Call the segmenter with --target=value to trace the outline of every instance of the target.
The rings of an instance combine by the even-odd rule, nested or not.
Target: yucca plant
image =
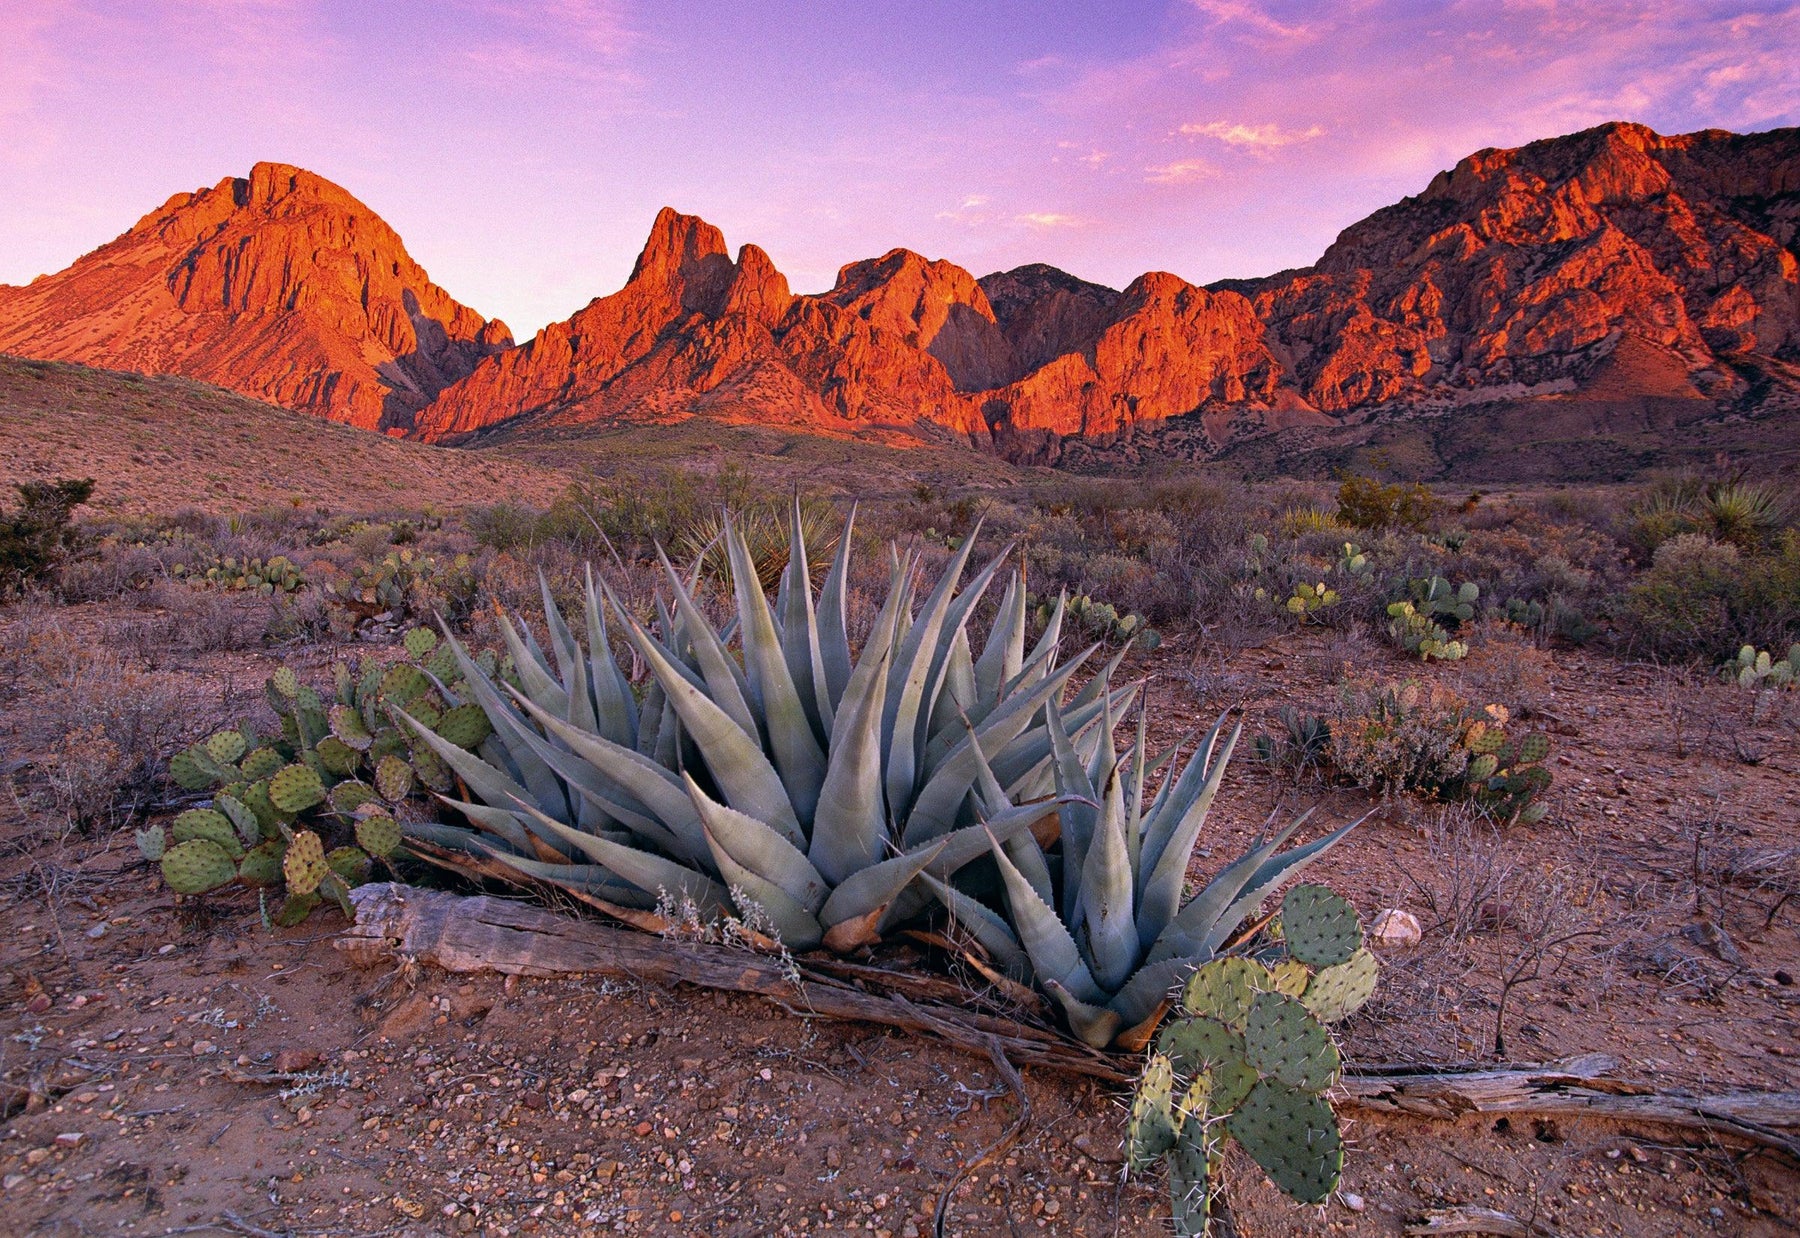
[[[789,949],[854,949],[931,904],[918,879],[942,880],[989,851],[990,838],[1053,842],[1057,811],[1052,741],[1045,712],[1093,649],[1059,666],[1060,608],[1027,657],[1024,590],[1014,572],[978,658],[968,637],[972,613],[1002,566],[1005,550],[957,590],[974,542],[969,538],[918,607],[918,558],[890,548],[890,590],[857,660],[852,660],[844,613],[852,540],[847,526],[821,589],[815,594],[798,503],[790,514],[788,561],[772,608],[741,530],[728,518],[722,524],[737,614],[724,633],[710,625],[682,576],[663,558],[668,595],[653,633],[589,574],[582,621],[586,650],[544,589],[550,654],[503,616],[500,629],[518,669],[519,688],[498,684],[463,656],[462,671],[496,731],[478,755],[436,742],[424,726],[415,727],[481,802],[447,801],[476,827],[428,826],[416,836],[630,913],[676,898],[707,915],[762,915]],[[1058,716],[1088,750],[1099,746],[1106,713],[1124,702],[1103,674]],[[608,609],[650,676],[641,705],[610,653]],[[970,794],[983,773],[997,775],[997,792]]]
[[[1259,841],[1185,904],[1181,899],[1189,863],[1242,727],[1224,733],[1222,716],[1177,774],[1174,769],[1147,803],[1146,779],[1158,764],[1148,753],[1145,717],[1140,710],[1137,741],[1121,758],[1115,750],[1110,715],[1103,719],[1092,756],[1084,760],[1069,741],[1064,713],[1052,700],[1046,707],[1061,822],[1060,864],[1053,864],[1031,835],[990,841],[1004,883],[1005,918],[948,883],[930,881],[933,891],[1015,978],[1031,978],[1060,1005],[1076,1037],[1091,1045],[1139,1047],[1168,1007],[1171,992],[1196,968],[1216,956],[1272,892],[1337,843],[1357,822],[1287,852],[1279,851],[1310,813]]]

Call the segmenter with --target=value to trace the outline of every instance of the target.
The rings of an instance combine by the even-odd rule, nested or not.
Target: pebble
[[[1370,935],[1373,943],[1387,947],[1406,947],[1418,945],[1422,940],[1422,929],[1417,917],[1406,911],[1395,907],[1379,911],[1374,920]]]
[[[105,937],[108,931],[107,925],[103,923],[92,926],[85,932],[85,936],[91,939],[99,939]]]
[[[1353,1212],[1360,1213],[1366,1209],[1366,1202],[1361,1195],[1349,1192],[1343,1192],[1340,1196],[1341,1201],[1347,1209]]]
[[[89,1138],[86,1132],[64,1132],[57,1134],[54,1138],[54,1142],[58,1147],[74,1148],[82,1146]]]

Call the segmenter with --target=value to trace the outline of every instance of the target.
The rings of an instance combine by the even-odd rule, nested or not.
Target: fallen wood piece
[[[533,976],[591,973],[670,985],[682,983],[761,996],[800,1016],[868,1022],[935,1036],[963,1051],[992,1059],[996,1049],[1012,1062],[1129,1085],[1139,1065],[1134,1056],[1103,1054],[1037,1027],[939,999],[942,984],[900,974],[884,984],[880,968],[831,966],[856,979],[856,986],[789,958],[715,945],[674,941],[557,913],[527,902],[378,883],[351,891],[357,920],[334,945],[361,966],[375,966],[401,955],[454,972],[492,971]],[[1583,1117],[1673,1126],[1768,1147],[1800,1162],[1800,1093],[1742,1093],[1688,1097],[1609,1077],[1617,1063],[1602,1054],[1540,1066],[1444,1071],[1388,1067],[1346,1073],[1332,1098],[1365,1116],[1401,1114],[1446,1121],[1474,1113]]]
[[[1732,1136],[1782,1152],[1800,1164],[1800,1092],[1754,1092],[1696,1096],[1654,1091],[1644,1086],[1601,1077],[1615,1067],[1610,1058],[1582,1058],[1535,1069],[1501,1069],[1410,1075],[1345,1074],[1335,1098],[1350,1107],[1367,1112],[1390,1112],[1450,1120],[1471,1113],[1604,1118],[1619,1121],[1650,1122]]]
[[[1430,1211],[1422,1221],[1408,1224],[1403,1232],[1407,1235],[1472,1234],[1497,1235],[1501,1238],[1553,1238],[1553,1232],[1539,1225],[1526,1222],[1502,1211],[1475,1207],[1457,1207]]]

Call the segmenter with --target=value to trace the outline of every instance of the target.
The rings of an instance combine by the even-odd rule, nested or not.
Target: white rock
[[[1418,945],[1422,940],[1422,931],[1418,918],[1403,909],[1391,908],[1380,911],[1375,917],[1371,931],[1371,938],[1375,944],[1386,947],[1406,947]]]
[[[1363,1197],[1357,1194],[1349,1192],[1343,1192],[1340,1196],[1341,1201],[1346,1208],[1353,1212],[1360,1213],[1366,1209],[1366,1203]]]

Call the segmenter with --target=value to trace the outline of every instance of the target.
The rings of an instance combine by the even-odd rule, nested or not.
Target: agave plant
[[[418,836],[626,911],[650,908],[667,896],[690,902],[704,915],[763,913],[789,949],[853,949],[931,904],[920,878],[942,881],[989,850],[991,838],[1051,843],[1057,825],[1055,747],[1097,748],[1105,718],[1125,700],[1102,674],[1055,718],[1080,740],[1052,740],[1047,709],[1093,649],[1059,666],[1060,609],[1027,657],[1023,587],[1014,572],[978,658],[968,637],[972,612],[999,572],[1006,550],[957,588],[970,559],[971,536],[918,606],[918,559],[890,548],[890,590],[857,659],[851,659],[845,603],[855,511],[816,595],[798,503],[790,519],[788,561],[772,608],[739,527],[722,523],[737,613],[725,632],[711,626],[682,575],[663,558],[668,597],[653,633],[589,574],[584,602],[585,653],[544,586],[550,654],[503,616],[501,630],[517,670],[518,686],[498,683],[458,651],[462,672],[495,728],[478,754],[435,742],[427,727],[414,726],[480,802],[446,800],[477,828],[420,827]],[[650,676],[640,705],[610,650],[607,609]],[[984,776],[996,780],[989,793],[971,794]]]
[[[1113,745],[1111,715],[1103,718],[1091,757],[1084,760],[1069,739],[1069,722],[1053,700],[1046,707],[1061,821],[1060,864],[1052,864],[1033,835],[989,840],[1003,880],[1005,917],[946,881],[926,879],[930,887],[992,955],[1018,979],[1033,979],[1061,1006],[1076,1037],[1098,1048],[1119,1041],[1138,1048],[1168,1007],[1171,993],[1189,974],[1220,952],[1270,893],[1333,846],[1356,822],[1302,846],[1280,850],[1311,813],[1259,841],[1185,904],[1181,899],[1188,866],[1242,727],[1224,736],[1221,716],[1177,774],[1172,772],[1146,804],[1146,777],[1164,762],[1148,755],[1145,716],[1140,710],[1137,741],[1121,758]]]

